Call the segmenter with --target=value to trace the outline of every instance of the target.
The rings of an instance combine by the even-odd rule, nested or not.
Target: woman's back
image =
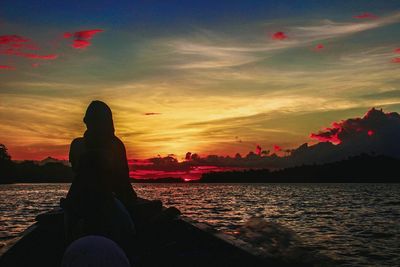
[[[118,138],[114,136],[108,146],[94,147],[88,147],[85,138],[75,138],[71,144],[70,153],[70,161],[75,174],[75,179],[73,183],[80,187],[79,191],[85,188],[97,193],[101,194],[105,197],[114,195],[126,206],[132,205],[132,201],[136,200],[136,195],[131,186],[129,179],[129,170],[126,155],[125,148],[122,142]],[[83,192],[78,193],[82,194]]]
[[[84,119],[87,129],[83,137],[77,138],[72,141],[69,154],[70,160],[75,176],[70,188],[64,205],[68,219],[67,226],[82,228],[79,235],[72,233],[72,240],[80,235],[95,234],[105,235],[118,242],[121,236],[121,229],[126,229],[125,233],[132,232],[133,224],[126,209],[134,205],[137,197],[130,183],[129,172],[125,148],[121,140],[115,136],[111,110],[106,104],[100,101],[92,101],[87,110]],[[126,219],[116,221],[117,217]]]

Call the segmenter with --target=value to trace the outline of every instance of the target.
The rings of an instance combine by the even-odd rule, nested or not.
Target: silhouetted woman
[[[75,176],[68,193],[65,205],[67,240],[71,241],[83,235],[102,235],[121,243],[123,239],[134,233],[134,226],[127,210],[134,205],[137,197],[129,181],[129,172],[125,148],[121,140],[114,135],[114,128],[111,109],[102,101],[93,101],[88,107],[84,119],[87,129],[83,137],[74,139],[71,144],[69,157]]]

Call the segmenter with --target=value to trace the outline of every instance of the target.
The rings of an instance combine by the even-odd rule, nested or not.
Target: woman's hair
[[[114,136],[114,126],[112,116],[112,112],[110,108],[105,103],[101,101],[96,100],[91,102],[87,109],[83,120],[87,127],[87,131],[86,131],[84,136],[86,141],[89,145],[100,146],[104,145],[110,142]]]

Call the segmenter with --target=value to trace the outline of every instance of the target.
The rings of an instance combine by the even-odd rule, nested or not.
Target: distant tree
[[[251,160],[259,159],[261,157],[259,156],[255,153],[252,151],[251,151],[246,155],[246,159]]]
[[[263,150],[261,153],[262,156],[269,156],[267,155],[271,152],[268,150]]]
[[[191,160],[195,161],[196,160],[200,159],[199,155],[197,153],[193,153],[191,156]]]
[[[236,159],[242,159],[242,157],[240,153],[236,153],[235,158]]]
[[[9,161],[11,160],[11,156],[9,155],[7,147],[3,144],[0,144],[0,161]]]
[[[11,156],[9,155],[7,147],[3,144],[0,144],[0,179],[1,177],[0,183],[7,183],[11,181],[14,174],[15,168],[15,164],[11,160]]]

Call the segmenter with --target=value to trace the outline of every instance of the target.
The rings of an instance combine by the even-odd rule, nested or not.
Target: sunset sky
[[[392,112],[400,112],[400,1],[392,1],[205,1],[27,1],[13,0],[2,4],[0,10],[0,142],[6,144],[13,159],[41,159],[47,156],[67,158],[70,140],[82,135],[85,129],[82,119],[88,104],[96,99],[106,102],[113,110],[116,133],[126,145],[129,158],[144,158],[175,153],[180,160],[188,151],[201,154],[233,155],[237,152],[246,153],[260,145],[263,149],[272,150],[275,145],[284,149],[296,147],[305,142],[315,142],[309,135],[342,119],[362,116],[373,106]]]

